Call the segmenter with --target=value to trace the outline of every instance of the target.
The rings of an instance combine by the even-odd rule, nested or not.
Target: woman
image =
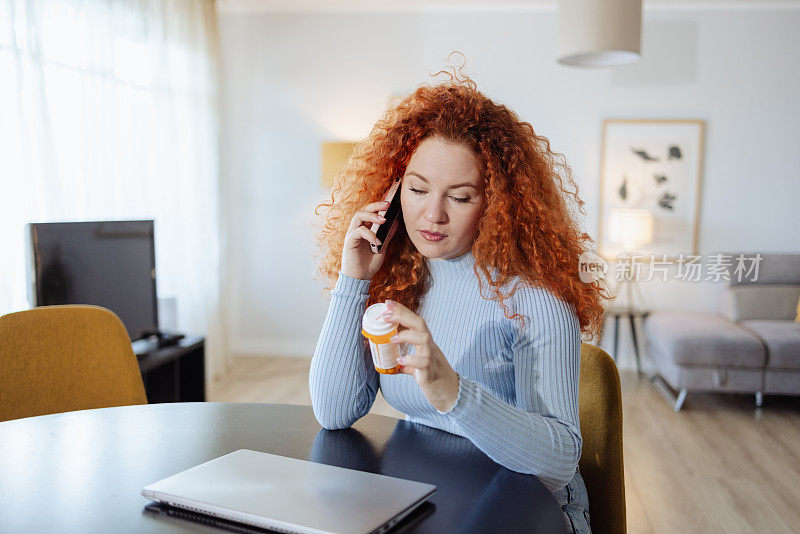
[[[578,387],[581,333],[596,335],[602,319],[602,298],[609,298],[598,282],[585,284],[578,277],[578,261],[589,235],[580,232],[564,196],[571,195],[584,212],[569,167],[556,159],[546,138],[535,135],[532,126],[478,92],[473,81],[452,75],[449,83],[420,87],[385,114],[365,141],[359,144],[335,184],[318,242],[327,251],[318,270],[333,285],[331,302],[312,362],[309,380],[313,410],[325,429],[347,428],[370,411],[379,387],[386,400],[410,420],[466,437],[491,458],[511,470],[536,475],[556,495],[571,532],[590,532],[587,494],[578,466],[582,443],[578,414]],[[394,341],[409,349],[396,376],[376,373],[367,344],[360,332],[362,315],[369,304],[389,302],[389,321],[401,326]],[[387,203],[379,202],[396,176],[401,176],[402,221],[394,225],[378,255],[369,246],[380,243],[370,225],[382,222]],[[564,170],[576,192],[566,192],[558,170]]]

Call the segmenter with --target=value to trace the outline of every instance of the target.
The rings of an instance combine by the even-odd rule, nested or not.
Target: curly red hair
[[[437,85],[421,84],[415,91],[387,110],[367,138],[357,144],[347,163],[336,175],[330,199],[316,206],[315,214],[324,206],[322,227],[317,231],[317,247],[324,251],[316,273],[328,282],[324,290],[330,290],[338,278],[345,235],[354,214],[367,204],[381,199],[396,176],[402,176],[413,153],[423,140],[434,135],[467,145],[477,155],[485,185],[485,204],[472,250],[475,261],[474,270],[483,291],[479,269],[484,273],[496,300],[509,318],[521,317],[518,313],[510,317],[504,300],[514,294],[504,295],[500,289],[515,276],[535,286],[543,286],[565,301],[574,305],[582,333],[590,340],[599,333],[603,319],[602,299],[610,299],[606,287],[599,281],[584,283],[578,276],[579,257],[593,241],[588,234],[581,232],[566,197],[572,197],[581,213],[585,214],[571,170],[562,154],[552,153],[548,138],[536,134],[531,124],[521,121],[513,111],[494,102],[478,91],[474,81],[455,72],[453,67],[453,72],[439,71],[450,76],[450,81]],[[370,283],[368,305],[392,299],[417,312],[428,283],[425,260],[400,224],[391,242],[383,264]],[[564,189],[565,180],[575,191]],[[497,279],[492,279],[491,270],[497,273]]]

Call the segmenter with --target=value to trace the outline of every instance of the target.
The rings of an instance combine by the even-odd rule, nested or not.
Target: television
[[[33,306],[76,304],[98,305],[110,309],[121,319],[132,341],[145,338],[158,330],[158,307],[155,270],[154,220],[126,221],[31,223],[27,225],[28,251],[29,300]]]

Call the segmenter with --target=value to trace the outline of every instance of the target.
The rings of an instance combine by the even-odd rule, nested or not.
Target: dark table
[[[87,410],[0,422],[0,532],[224,532],[218,528],[146,511],[145,506],[153,502],[140,495],[143,486],[238,449],[249,449],[435,484],[438,488],[426,504],[400,523],[393,532],[445,533],[528,532],[566,532],[563,515],[552,495],[536,477],[513,472],[492,461],[467,439],[412,422],[368,414],[350,429],[333,431],[322,429],[309,406],[223,403],[169,403]]]

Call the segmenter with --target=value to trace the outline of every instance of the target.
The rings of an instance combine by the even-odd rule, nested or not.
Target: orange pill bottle
[[[376,303],[366,308],[362,321],[362,334],[368,339],[371,351],[374,366],[377,372],[383,374],[399,374],[400,367],[396,360],[400,355],[400,349],[399,344],[390,342],[390,338],[398,332],[397,325],[385,321],[382,316],[388,309],[385,303]]]

